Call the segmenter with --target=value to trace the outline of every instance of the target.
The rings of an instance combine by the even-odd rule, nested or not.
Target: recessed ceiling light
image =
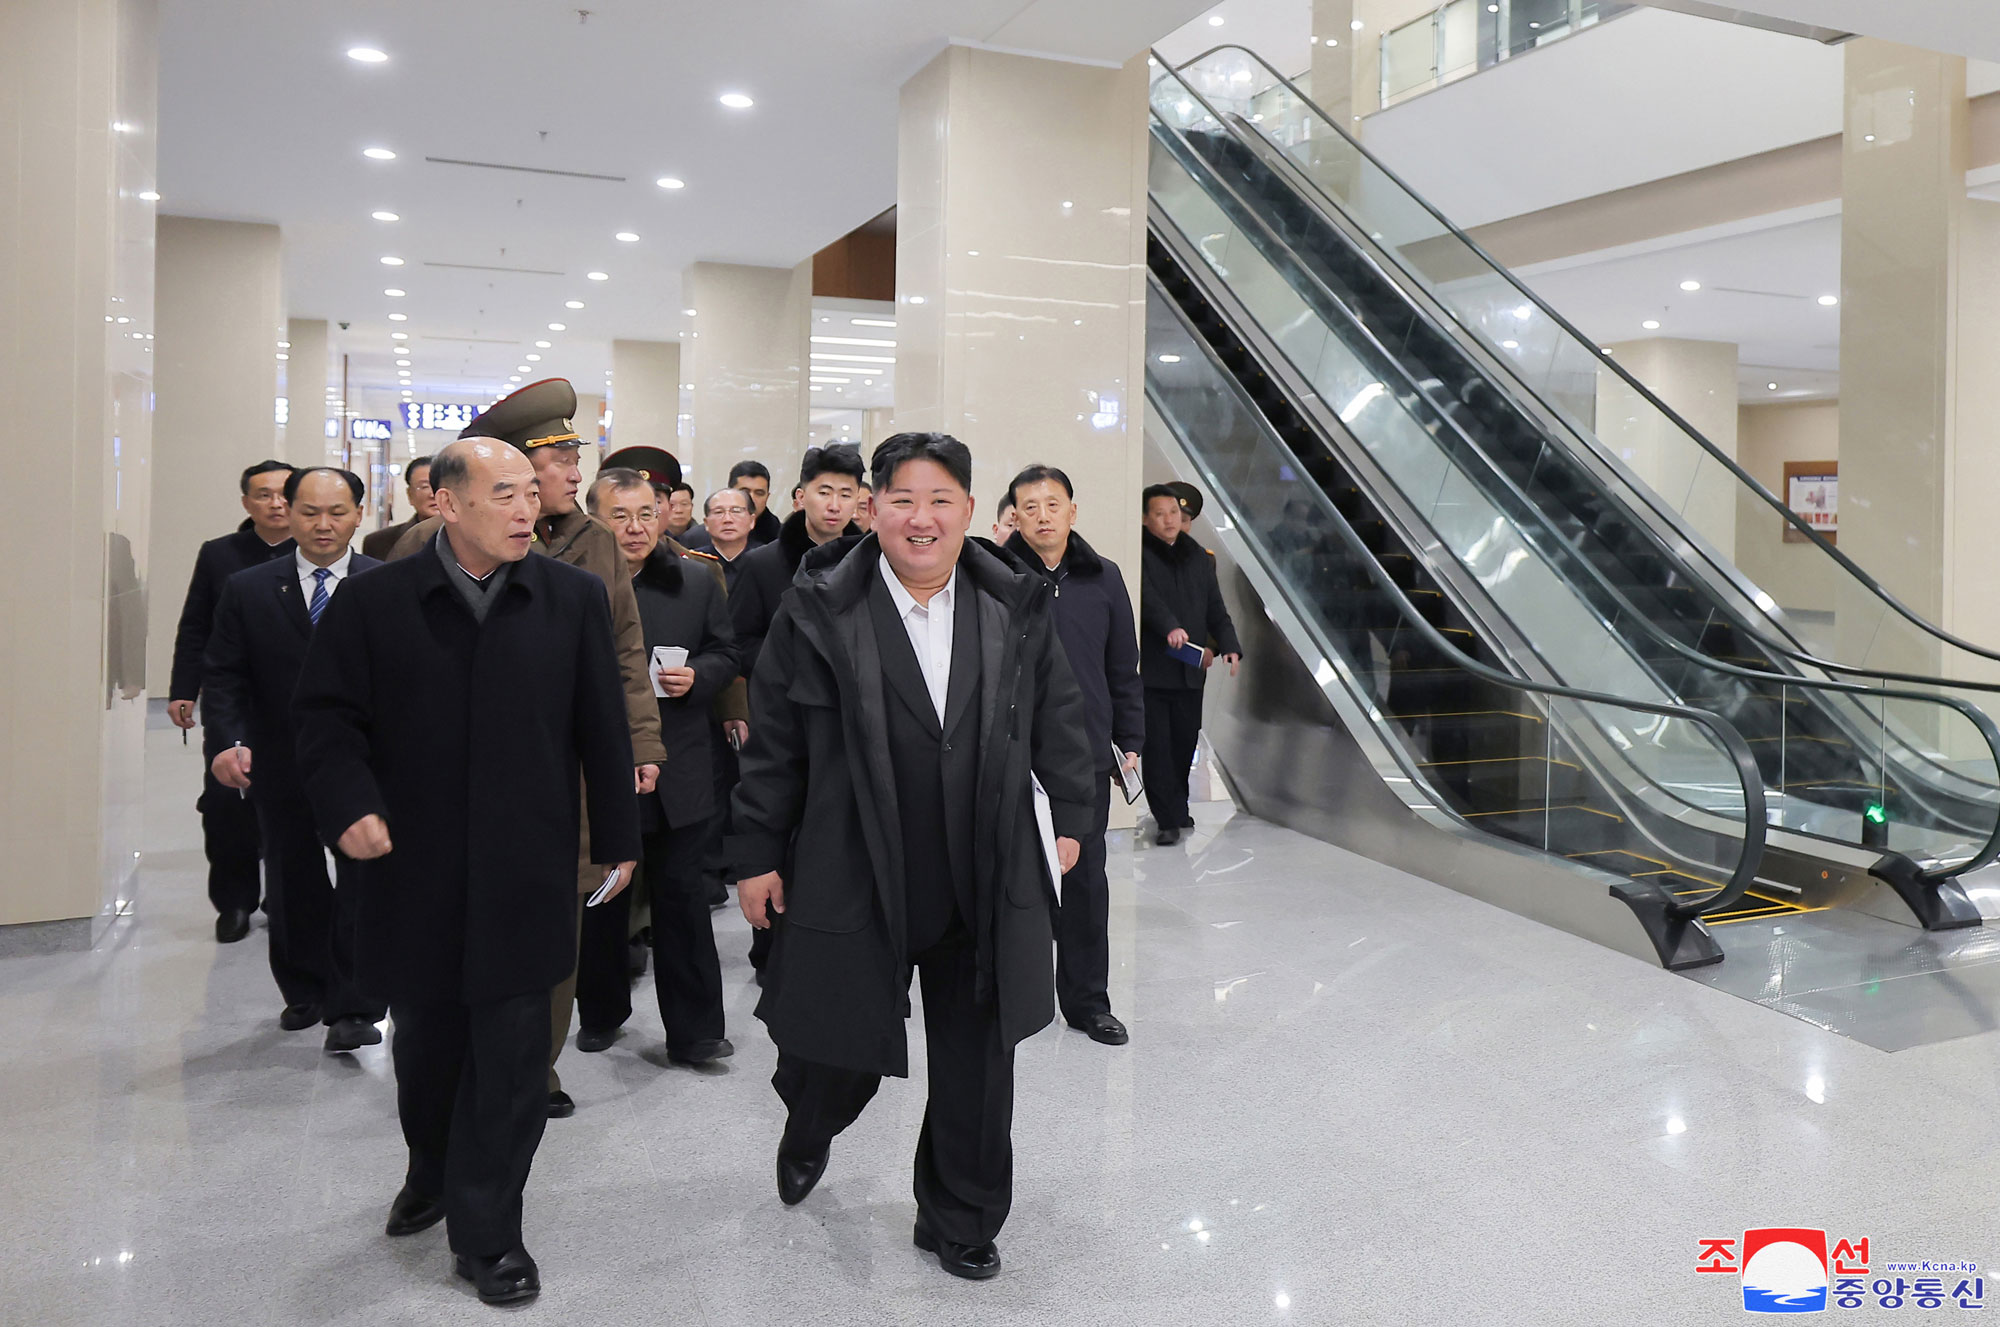
[[[1157,357],[1158,362],[1171,364],[1181,362],[1181,356],[1174,354],[1162,354]]]
[[[587,279],[594,281],[603,281],[608,280],[608,274],[601,271],[592,271],[586,273]]]
[[[161,196],[158,192],[151,190],[146,190],[139,193],[137,196],[141,201],[155,202],[160,201]]]
[[[413,390],[406,388],[402,390],[402,395],[409,396],[413,395]]]
[[[565,307],[572,310],[582,310],[585,306],[582,301],[574,300],[569,300],[565,302]]]
[[[1339,44],[1339,39],[1332,37],[1324,38],[1324,44],[1328,47],[1337,47]]]
[[[517,370],[522,373],[532,372],[531,367],[527,364],[517,365]]]
[[[627,231],[616,232],[614,239],[623,242],[638,242],[639,236],[635,233]]]
[[[392,313],[387,316],[392,321],[408,321],[408,315],[401,313]]]
[[[1660,328],[1661,324],[1658,320],[1649,319],[1642,322],[1642,328],[1646,330],[1656,330]]]
[[[910,297],[908,302],[914,305],[920,305],[925,303],[925,297],[918,295],[914,295]]]
[[[400,359],[396,361],[397,366],[407,368],[411,366],[412,361],[405,359]]]
[[[685,182],[677,177],[665,176],[656,179],[656,185],[660,188],[666,190],[678,190],[685,187]]]
[[[518,383],[522,379],[517,375],[510,375],[509,382]]]
[[[369,47],[357,47],[348,49],[346,53],[349,58],[358,62],[370,64],[379,64],[387,61],[389,57],[381,50]]]
[[[1223,16],[1219,15],[1211,15],[1208,20],[1209,27],[1218,27],[1223,26],[1225,21]]]
[[[552,343],[545,340],[537,340],[534,344],[541,349],[546,349],[551,348]]]
[[[284,353],[280,352],[275,355],[277,360],[282,361],[288,360],[289,356]]]
[[[280,341],[276,343],[279,349],[289,349],[291,344],[287,341]]]
[[[391,211],[378,210],[371,214],[373,219],[383,222],[393,222],[401,220],[399,214]]]
[[[1694,292],[1702,289],[1702,284],[1697,280],[1690,279],[1680,282],[1680,289],[1687,292]]]
[[[380,260],[381,264],[387,266],[396,267],[404,265],[404,259],[396,256],[383,256]]]
[[[408,340],[408,333],[399,331],[391,333],[392,340]]]
[[[399,298],[406,296],[406,291],[399,288],[385,288],[384,293],[386,297]]]
[[[1832,307],[1839,304],[1839,296],[1829,294],[1818,297],[1817,303],[1822,306],[1827,307]]]
[[[748,109],[754,105],[753,99],[747,95],[737,92],[723,93],[719,98],[720,103],[726,107],[733,109]]]
[[[1359,19],[1355,19],[1351,21],[1350,26],[1352,31],[1362,31],[1364,27],[1363,21]]]
[[[1776,382],[1771,382],[1767,383],[1767,390],[1775,391],[1779,389],[1779,384]]]
[[[539,362],[543,357],[538,353],[528,353],[523,357],[531,362]]]
[[[566,331],[566,324],[558,322],[552,322],[547,325],[548,330],[557,332]]]
[[[369,147],[363,150],[363,156],[371,159],[385,161],[395,159],[397,154],[392,150],[382,147]]]
[[[1502,348],[1511,350],[1520,348],[1517,340],[1508,339],[1501,342]]]

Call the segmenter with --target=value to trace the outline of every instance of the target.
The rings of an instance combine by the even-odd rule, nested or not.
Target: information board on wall
[[[1838,525],[1838,462],[1822,461],[1818,462],[1786,462],[1783,469],[1784,499],[1788,508],[1816,533],[1826,538],[1829,543],[1837,543]],[[1784,542],[1807,542],[1807,536],[1787,522],[1783,532]]]
[[[457,435],[480,414],[479,407],[467,403],[402,402],[400,407],[406,428],[414,430],[447,431]]]

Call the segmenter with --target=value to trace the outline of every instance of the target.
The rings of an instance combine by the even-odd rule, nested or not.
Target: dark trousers
[[[303,797],[252,795],[260,826],[266,877],[265,907],[269,918],[269,960],[274,977],[286,1004],[319,1004],[326,1024],[351,1016],[380,1022],[386,1006],[355,988],[355,891],[351,881],[353,864],[344,858],[336,859],[336,883],[328,877],[324,852]]]
[[[540,990],[488,1003],[395,1002],[393,1060],[396,1074],[398,1111],[409,1152],[406,1182],[417,1194],[444,1199],[450,1248],[457,1254],[494,1256],[521,1244],[522,1194],[547,1120],[546,1080],[550,993]]]
[[[971,938],[956,924],[941,942],[912,956],[921,982],[928,1065],[928,1102],[915,1156],[913,1187],[920,1220],[942,1240],[974,1246],[996,1238],[1011,1208],[1013,1049],[1002,1042],[997,1007],[974,1002],[976,958]],[[799,1155],[816,1155],[857,1118],[880,1086],[879,1076],[815,1062],[781,1051],[772,1083],[790,1111],[781,1150]]]
[[[725,1035],[722,981],[703,874],[702,850],[709,838],[711,817],[680,828],[662,828],[645,835],[638,887],[645,889],[650,906],[656,994],[670,1052],[677,1053]],[[632,888],[584,913],[577,987],[578,1020],[582,1029],[600,1031],[621,1026],[631,1015],[631,983],[627,963],[630,902]]]
[[[1108,995],[1108,883],[1106,873],[1106,837],[1113,773],[1100,772],[1097,779],[1092,821],[1086,834],[1079,839],[1080,852],[1077,863],[1063,878],[1062,900],[1056,923],[1057,960],[1056,987],[1062,1017],[1073,1025],[1095,1015],[1112,1012]]]
[[[219,783],[210,772],[204,774],[204,790],[196,805],[202,820],[204,851],[209,864],[208,895],[218,914],[234,909],[255,911],[260,899],[258,818],[253,805],[236,791]]]
[[[1146,688],[1145,695],[1146,738],[1142,761],[1148,806],[1159,828],[1175,829],[1193,826],[1189,813],[1189,777],[1201,727],[1203,691],[1197,689]]]

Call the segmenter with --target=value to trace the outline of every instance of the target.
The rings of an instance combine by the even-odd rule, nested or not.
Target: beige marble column
[[[1146,58],[1142,55],[1119,70],[953,46],[912,77],[900,94],[895,427],[952,432],[972,447],[978,511],[989,513],[1004,482],[1030,461],[1059,465],[1076,482],[1081,534],[1122,567],[1136,594],[1143,429]],[[974,529],[985,531],[991,517],[975,515]]]
[[[804,448],[808,422],[807,376],[812,264],[810,258],[793,268],[778,268],[699,262],[687,268],[682,286],[686,307],[695,311],[681,340],[680,380],[692,384],[690,430],[680,435],[684,447],[675,453],[707,485],[720,487],[731,465],[741,459],[758,459],[772,470],[774,494],[784,487]],[[672,431],[661,433],[661,444],[671,448]],[[614,428],[623,421],[614,413]]]
[[[1313,0],[1312,17],[1311,100],[1358,139],[1361,125],[1354,95],[1354,83],[1358,34],[1351,29],[1355,14],[1355,0]]]
[[[1968,143],[1965,60],[1863,37],[1847,43],[1843,151],[1840,454],[1840,546],[1919,614],[1936,621],[1945,617],[1954,532],[1948,516],[1959,329],[1958,289]],[[1872,613],[1844,613],[1839,625],[1846,654],[1859,655],[1870,648]],[[1926,652],[1889,660],[1878,645],[1870,659],[1885,666],[1934,670],[1940,661]]]
[[[17,332],[0,342],[0,382],[12,384],[13,433],[36,468],[0,528],[0,555],[16,573],[0,580],[0,622],[17,647],[0,652],[0,819],[0,954],[86,946],[136,895],[143,807],[145,646],[154,337],[153,297],[156,128],[156,10],[152,0],[8,0],[0,55],[0,237],[0,318]]]
[[[678,429],[682,375],[682,348],[679,342],[614,340],[610,397],[613,411],[610,449],[636,445],[659,446],[682,460]]]
[[[148,677],[157,688],[166,686],[178,612],[200,543],[235,529],[243,518],[237,479],[241,469],[277,451],[275,422],[281,297],[279,232],[271,225],[161,216],[158,223],[156,386],[153,461],[152,573],[157,589],[149,604]]]
[[[1736,487],[1723,469],[1649,406],[1618,375],[1600,371],[1596,417],[1598,436],[1673,510],[1681,513],[1724,559],[1734,559],[1737,523]],[[1732,458],[1736,456],[1739,412],[1738,347],[1732,343],[1662,337],[1611,345],[1615,359],[1674,411]]]
[[[327,389],[332,380],[327,320],[292,318],[286,321],[285,345],[278,352],[287,356],[279,365],[280,395],[287,401],[286,422],[279,429],[279,458],[297,466],[326,464],[327,446],[325,423],[332,413],[327,408]]]

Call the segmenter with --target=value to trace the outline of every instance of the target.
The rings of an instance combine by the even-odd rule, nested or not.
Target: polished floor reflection
[[[564,1058],[579,1114],[551,1124],[529,1190],[527,1228],[547,1289],[520,1317],[552,1323],[820,1324],[1677,1323],[1743,1321],[1735,1279],[1694,1274],[1698,1241],[1761,1225],[1819,1226],[1873,1239],[1877,1257],[1990,1259],[1996,1239],[1987,1170],[1997,1142],[1995,1034],[1985,1032],[1891,1054],[1218,807],[1187,844],[1113,850],[1114,1005],[1134,1034],[1121,1050],[1052,1028],[1021,1048],[1016,1201],[997,1282],[954,1282],[910,1248],[909,1168],[921,1093],[893,1080],[836,1150],[825,1182],[798,1210],[778,1205],[770,1171],[780,1112],[767,1084],[774,1053],[753,1019],[741,919],[719,915],[738,1056],[714,1073],[667,1067],[650,1011],[606,1054]],[[493,1318],[451,1274],[440,1231],[393,1242],[379,1232],[402,1165],[385,1054],[325,1058],[315,1034],[281,1034],[261,936],[218,950],[200,885],[195,756],[160,731],[149,734],[150,847],[139,916],[96,953],[0,961],[1,1323],[473,1323]]]

